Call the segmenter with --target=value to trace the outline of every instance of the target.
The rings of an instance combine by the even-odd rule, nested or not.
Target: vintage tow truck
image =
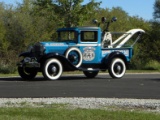
[[[43,76],[47,79],[52,80],[58,80],[61,76],[63,71],[74,71],[76,70],[83,71],[84,75],[89,78],[93,78],[98,75],[99,71],[104,71],[108,70],[109,73],[112,78],[122,78],[126,71],[127,66],[131,59],[133,55],[133,46],[145,31],[141,29],[133,29],[126,32],[117,39],[112,42],[112,33],[108,31],[109,25],[112,22],[116,21],[115,17],[110,21],[107,22],[103,16],[102,22],[107,24],[106,29],[102,31],[100,27],[81,27],[61,28],[57,30],[58,38],[56,41],[43,42],[39,42],[30,47],[27,52],[23,52],[18,56],[24,58],[17,64],[18,68],[19,75],[24,79],[34,79],[38,72],[42,72]],[[132,45],[128,47],[124,47],[124,44],[135,34],[138,36],[135,41]]]

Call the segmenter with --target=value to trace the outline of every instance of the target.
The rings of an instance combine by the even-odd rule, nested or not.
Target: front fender
[[[29,57],[30,56],[30,52],[24,52],[20,54],[19,57],[23,57],[21,56],[25,57]]]
[[[58,59],[62,64],[63,65],[63,69],[64,71],[67,70],[65,71],[72,70],[78,70],[78,68],[77,68],[64,56],[57,53],[51,53],[44,55],[39,62],[42,64],[43,67],[43,65],[47,59],[54,58]]]

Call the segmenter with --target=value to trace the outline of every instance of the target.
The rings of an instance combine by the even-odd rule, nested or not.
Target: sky
[[[141,17],[146,20],[151,20],[153,17],[153,13],[154,9],[153,8],[155,1],[156,0],[94,0],[97,2],[102,1],[101,5],[99,5],[103,8],[107,8],[112,9],[112,7],[120,7],[131,16],[137,16]],[[4,2],[6,4],[11,4],[16,5],[17,1],[18,3],[22,3],[23,0],[0,0],[0,2]],[[89,2],[91,0],[84,0],[84,4]]]

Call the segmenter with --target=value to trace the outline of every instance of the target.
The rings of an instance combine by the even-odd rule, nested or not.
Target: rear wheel
[[[34,79],[37,74],[37,70],[30,68],[22,67],[18,67],[18,72],[19,74],[22,78],[27,80]]]
[[[109,66],[108,70],[111,77],[114,78],[122,78],[124,75],[126,70],[126,66],[123,60],[119,58],[114,58]]]
[[[83,71],[84,75],[88,78],[93,78],[97,76],[99,72],[100,71]]]
[[[63,71],[63,68],[61,62],[59,60],[55,59],[51,58],[53,59],[49,59],[45,62],[42,72],[43,76],[47,79],[51,80],[55,80],[59,79]]]

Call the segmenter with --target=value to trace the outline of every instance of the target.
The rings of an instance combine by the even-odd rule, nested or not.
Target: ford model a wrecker
[[[140,29],[133,29],[125,33],[116,40],[112,42],[112,33],[108,31],[109,23],[116,21],[115,16],[111,21],[107,22],[105,18],[102,18],[102,22],[107,24],[106,30],[102,31],[100,27],[79,27],[65,28],[61,28],[57,30],[58,38],[56,41],[44,42],[39,42],[30,47],[28,51],[20,54],[19,57],[24,57],[18,64],[18,71],[20,76],[24,79],[34,79],[38,72],[42,72],[43,76],[47,79],[52,80],[58,80],[61,76],[63,71],[73,71],[78,70],[83,71],[84,75],[89,78],[93,78],[97,75],[99,71],[103,71],[107,70],[112,78],[120,78],[124,76],[126,69],[127,64],[129,63],[132,57],[133,53],[133,46],[140,37],[144,30]],[[132,46],[128,47],[124,47],[124,44],[135,34],[139,34]]]

